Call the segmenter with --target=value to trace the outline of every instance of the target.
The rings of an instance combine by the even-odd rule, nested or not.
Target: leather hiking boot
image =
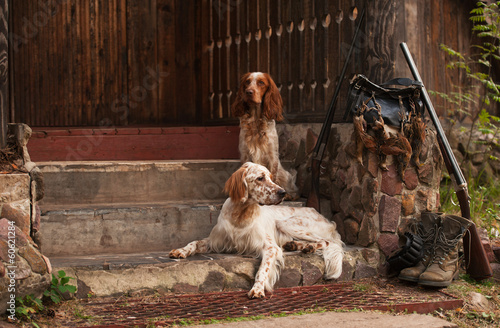
[[[459,245],[465,233],[472,222],[465,218],[453,215],[442,216],[441,225],[438,230],[437,235],[434,255],[430,264],[426,270],[420,276],[418,280],[419,285],[434,287],[446,287],[451,284],[452,280],[458,276],[459,270],[459,258],[458,253]]]
[[[420,276],[427,268],[434,256],[434,245],[440,220],[439,215],[442,213],[423,212],[421,215],[421,219],[417,226],[417,234],[422,238],[423,244],[424,254],[420,262],[415,266],[406,268],[401,271],[398,277],[399,279],[412,282],[418,282]]]

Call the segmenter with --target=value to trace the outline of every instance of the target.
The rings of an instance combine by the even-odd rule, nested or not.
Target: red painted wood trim
[[[33,161],[90,161],[113,160],[169,160],[192,159],[239,159],[238,146],[239,127],[233,126],[213,127],[149,128],[94,128],[78,128],[72,129],[64,128],[56,129],[34,128],[33,134],[28,144],[29,153]]]

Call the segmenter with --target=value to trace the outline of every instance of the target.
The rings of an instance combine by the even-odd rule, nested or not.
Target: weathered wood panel
[[[323,119],[331,97],[352,38],[357,17],[349,13],[357,10],[355,1],[344,0],[335,2],[324,0],[281,0],[277,1],[261,0],[235,1],[207,0],[209,11],[203,32],[203,41],[206,46],[204,65],[209,66],[208,83],[203,90],[203,96],[208,98],[209,110],[204,112],[204,120],[211,122],[231,119],[230,105],[235,98],[239,82],[239,77],[248,71],[262,71],[270,73],[280,89],[285,105],[286,118],[290,121],[317,121]],[[354,62],[360,62],[359,58],[354,60],[350,67],[355,68]],[[359,57],[360,51],[354,55]]]
[[[217,127],[135,128],[112,128],[104,127],[92,129],[83,129],[75,128],[70,130],[57,128],[45,129],[35,128],[33,135],[28,145],[28,149],[32,160],[37,162],[46,161],[72,161],[91,160],[95,161],[112,160],[163,160],[208,159],[239,159],[238,146],[239,126],[219,126]]]
[[[323,121],[353,36],[359,12],[366,5],[367,15],[344,81],[335,119],[341,119],[349,79],[356,73],[363,73],[377,83],[394,77],[410,75],[399,49],[399,42],[407,40],[428,89],[447,93],[462,77],[458,73],[445,70],[446,57],[439,49],[439,44],[444,43],[463,51],[468,51],[470,36],[468,13],[472,5],[449,0],[432,1],[288,0],[68,0],[64,1],[12,1],[12,40],[11,121],[28,123],[33,126],[123,126],[212,125],[236,123],[230,112],[230,106],[235,97],[241,75],[248,71],[265,71],[271,74],[280,89],[285,105],[286,118],[290,122]],[[435,98],[436,107],[443,114],[442,100]]]

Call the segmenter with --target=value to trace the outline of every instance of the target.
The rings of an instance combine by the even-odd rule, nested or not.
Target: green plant
[[[465,79],[463,86],[453,86],[456,90],[448,94],[437,92],[433,92],[445,99],[449,106],[448,111],[453,123],[462,122],[468,117],[472,122],[465,148],[466,155],[471,155],[470,150],[473,143],[481,144],[486,146],[477,152],[486,152],[491,159],[499,160],[491,154],[492,147],[499,147],[500,128],[498,125],[500,118],[489,113],[487,109],[496,103],[500,103],[500,84],[493,80],[492,68],[500,63],[500,14],[499,9],[500,1],[487,5],[482,2],[478,2],[477,7],[472,10],[470,19],[473,23],[472,31],[482,43],[470,46],[474,53],[468,56],[441,43],[441,49],[448,54],[452,60],[447,64],[447,69],[456,69],[462,72]],[[475,137],[476,130],[483,136],[488,136],[487,140]]]
[[[64,270],[58,271],[58,276],[52,275],[52,280],[49,289],[45,291],[43,295],[48,298],[54,303],[56,304],[60,303],[63,298],[63,294],[68,292],[68,293],[72,294],[76,292],[76,287],[68,284],[70,280],[75,278],[67,276]]]
[[[443,98],[447,104],[449,118],[452,124],[460,123],[460,130],[467,136],[462,150],[463,158],[461,165],[467,178],[471,200],[471,213],[475,223],[487,229],[491,235],[498,234],[500,221],[498,219],[500,212],[500,187],[498,179],[493,179],[487,161],[500,161],[494,154],[495,149],[500,149],[500,118],[491,113],[495,104],[497,109],[500,102],[500,84],[494,81],[492,68],[500,64],[500,1],[486,5],[482,2],[478,2],[476,7],[470,13],[470,19],[473,24],[472,30],[478,42],[470,47],[472,52],[469,56],[442,44],[441,48],[451,59],[447,65],[448,69],[459,70],[463,79],[461,86],[454,86],[455,91],[446,94],[437,92],[433,92]],[[444,174],[441,195],[442,211],[451,213],[458,212],[457,207],[458,203],[452,189],[450,177]],[[471,162],[476,155],[480,157],[474,161],[484,163],[477,173],[473,172]],[[464,122],[470,122],[469,128],[465,128]]]
[[[500,238],[500,179],[493,179],[483,182],[477,179],[470,179],[468,184],[470,199],[471,216],[476,224],[486,229],[491,238]],[[457,198],[453,188],[451,179],[446,175],[441,185],[441,210],[446,213],[458,213],[459,211]]]
[[[32,294],[26,296],[23,298],[16,298],[16,307],[15,311],[17,319],[21,321],[30,321],[35,327],[39,326],[34,322],[32,322],[32,315],[36,314],[44,310],[45,308],[42,303],[41,299],[37,298]]]

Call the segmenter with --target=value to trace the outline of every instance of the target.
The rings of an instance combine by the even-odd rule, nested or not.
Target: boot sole
[[[451,280],[449,281],[445,281],[439,282],[433,281],[419,280],[418,283],[419,285],[433,287],[447,287],[451,284],[453,280],[457,279],[459,272],[457,271],[453,276]]]
[[[399,275],[398,277],[399,279],[411,282],[419,282],[419,278],[417,277],[418,278],[407,276],[403,276]]]
[[[451,281],[440,282],[432,281],[423,281],[419,280],[418,283],[419,285],[433,287],[446,287],[450,285],[451,283]]]

